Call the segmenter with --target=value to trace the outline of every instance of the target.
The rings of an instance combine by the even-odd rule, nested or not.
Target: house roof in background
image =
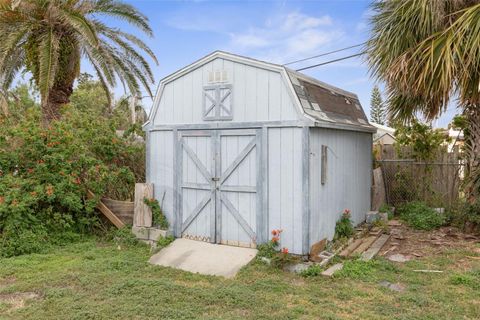
[[[393,136],[395,135],[395,131],[396,131],[394,128],[387,126],[372,122],[370,122],[371,125],[377,128],[377,133],[382,133],[380,132],[388,133]]]

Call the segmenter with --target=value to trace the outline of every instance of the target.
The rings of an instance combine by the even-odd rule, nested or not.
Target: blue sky
[[[154,31],[154,39],[144,38],[156,54],[160,64],[154,67],[156,86],[161,78],[215,50],[223,50],[281,64],[337,49],[364,42],[369,36],[368,22],[370,0],[313,0],[307,1],[293,0],[271,1],[219,0],[214,1],[202,0],[191,1],[139,0],[127,0],[147,16]],[[371,90],[375,83],[374,79],[370,78],[367,66],[361,58],[355,58],[304,71],[306,73],[323,81],[356,93],[359,97],[367,115],[369,114]],[[353,49],[290,66],[295,69],[360,52],[360,48]],[[437,126],[446,126],[456,110],[452,108],[437,122]],[[120,22],[118,26],[129,31],[134,31]],[[151,104],[150,100],[145,100],[146,107]]]

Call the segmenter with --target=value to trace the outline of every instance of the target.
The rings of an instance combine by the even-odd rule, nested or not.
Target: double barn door
[[[260,154],[260,131],[256,129],[233,130],[179,131],[177,150],[177,158],[179,171],[176,178],[178,183],[177,216],[177,232],[180,236],[191,239],[238,246],[255,247],[257,240],[257,231],[261,202],[259,190],[261,172],[259,172]]]

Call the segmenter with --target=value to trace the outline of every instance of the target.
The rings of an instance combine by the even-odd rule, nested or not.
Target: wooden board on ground
[[[144,202],[145,198],[149,199],[153,198],[153,184],[149,183],[136,183],[135,186],[134,212],[133,222],[133,226],[140,227],[152,227],[152,213],[150,208]]]
[[[346,257],[348,256],[363,242],[363,238],[359,238],[354,241],[348,246],[343,250],[342,251],[342,252],[338,255],[342,257]]]
[[[125,226],[125,224],[107,207],[101,200],[97,205],[97,207],[102,214],[119,229]],[[87,191],[88,197],[91,198],[95,197],[95,196],[91,191]]]
[[[332,277],[336,271],[338,271],[342,269],[343,268],[343,264],[341,263],[337,263],[321,273],[321,275],[329,277]]]
[[[361,244],[351,253],[353,254],[360,254],[367,250],[377,238],[377,236],[370,236],[366,238],[365,238]]]
[[[388,240],[390,237],[390,235],[381,235],[366,251],[362,253],[361,260],[368,261],[372,259],[375,255],[377,255],[380,250]]]

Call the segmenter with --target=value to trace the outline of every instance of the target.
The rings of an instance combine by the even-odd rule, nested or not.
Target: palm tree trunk
[[[52,121],[61,119],[61,112],[60,114],[61,107],[70,102],[69,99],[73,91],[73,83],[69,84],[56,84],[50,89],[48,98],[42,104],[42,110],[43,122],[46,126]]]
[[[468,126],[464,133],[465,139],[466,167],[466,186],[465,190],[467,199],[470,203],[474,203],[477,199],[480,192],[480,105],[475,105],[475,104],[468,107],[465,112],[468,122]]]

